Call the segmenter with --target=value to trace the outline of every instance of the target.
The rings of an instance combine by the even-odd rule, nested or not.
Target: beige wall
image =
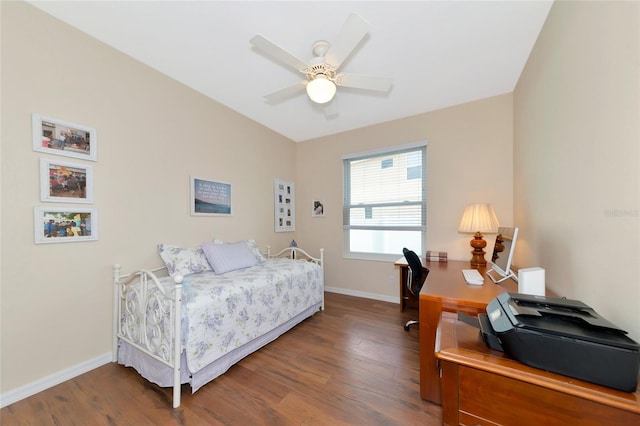
[[[522,231],[517,253],[518,265],[545,267],[548,285],[561,295],[583,301],[615,324],[629,331],[633,339],[640,340],[640,69],[640,2],[555,2],[514,93],[515,218]]]
[[[273,215],[273,177],[295,180],[296,144],[58,21],[23,2],[2,2],[2,144],[2,237],[1,304],[2,370],[1,392],[6,392],[51,374],[105,354],[110,350],[112,306],[111,264],[121,262],[123,269],[161,265],[154,247],[159,241],[193,247],[213,238],[231,240],[254,238],[262,245],[287,246],[293,234],[274,234]],[[31,116],[33,112],[94,127],[98,136],[98,162],[84,162],[94,167],[94,205],[99,215],[99,242],[34,245],[33,206],[61,204],[39,202],[39,159],[44,157],[76,162],[80,160],[34,152],[31,147]],[[233,217],[191,217],[189,209],[189,175],[232,183]]]
[[[513,224],[512,124],[512,95],[506,94],[495,97],[315,140],[299,144],[297,152],[298,226],[301,242],[325,248],[328,266],[326,284],[346,292],[397,301],[399,296],[397,271],[391,262],[373,262],[343,258],[342,201],[342,155],[423,140],[427,140],[427,250],[448,251],[450,259],[470,259],[470,235],[457,233],[457,228],[466,204],[483,202],[490,203],[495,207],[498,218],[504,226]],[[314,197],[325,199],[326,214],[324,218],[311,218],[308,206]],[[488,234],[489,247],[494,236]]]

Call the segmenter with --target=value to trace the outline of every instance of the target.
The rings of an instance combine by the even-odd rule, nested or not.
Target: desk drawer
[[[580,426],[610,424],[639,424],[640,416],[637,414],[532,384],[464,366],[459,366],[459,402],[460,424],[465,416],[477,416],[479,424],[491,424],[482,423],[481,419],[488,419],[496,424],[541,425],[557,425],[580,424]]]
[[[487,420],[473,415],[462,411],[459,411],[459,425],[466,426],[499,426],[499,424]]]

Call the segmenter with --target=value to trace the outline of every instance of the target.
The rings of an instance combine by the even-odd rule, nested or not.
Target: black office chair
[[[403,254],[408,263],[407,286],[410,293],[416,296],[419,296],[420,291],[426,279],[429,272],[428,268],[423,268],[421,261],[417,254],[413,251],[403,248]],[[409,320],[404,327],[405,331],[409,331],[411,325],[417,324],[420,322],[416,320]]]

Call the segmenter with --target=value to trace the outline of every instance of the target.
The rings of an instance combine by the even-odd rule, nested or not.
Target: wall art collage
[[[82,204],[84,207],[60,206],[34,206],[34,240],[35,244],[87,241],[98,240],[98,216],[97,209],[86,206],[94,203],[94,180],[93,167],[90,163],[66,161],[56,158],[40,157],[40,201],[46,203]],[[33,137],[33,151],[84,161],[97,161],[97,129],[33,113],[32,117]]]

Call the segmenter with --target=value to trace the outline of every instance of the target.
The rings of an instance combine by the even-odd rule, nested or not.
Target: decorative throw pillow
[[[158,244],[158,251],[166,266],[170,276],[174,277],[177,275],[185,276],[191,274],[212,270],[206,258],[202,248],[182,248],[178,246],[167,244]]]
[[[259,262],[261,262],[265,260],[265,259],[258,246],[255,240],[247,240],[246,243],[250,251],[255,255]]]
[[[261,252],[255,240],[249,240],[245,241],[241,241],[237,243],[243,242],[246,243],[250,251],[255,255],[259,262],[263,262],[265,259],[264,255]],[[226,244],[221,240],[216,239],[212,242],[215,244]]]
[[[230,271],[241,269],[253,266],[257,264],[258,260],[254,254],[250,251],[245,241],[227,244],[211,243],[204,243],[201,247],[211,267],[216,274],[223,274]]]

